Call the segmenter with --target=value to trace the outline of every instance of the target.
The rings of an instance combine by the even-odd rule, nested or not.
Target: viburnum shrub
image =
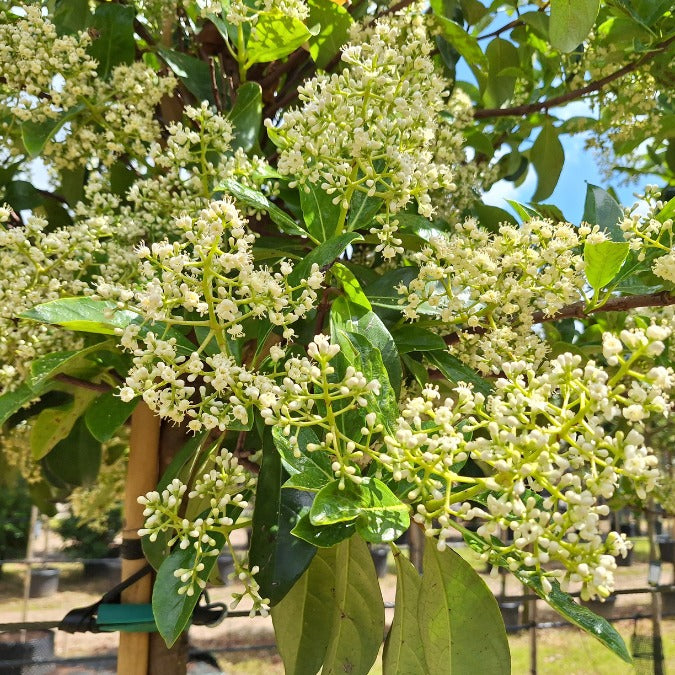
[[[367,544],[392,544],[398,579],[395,614],[382,652],[384,673],[509,673],[509,647],[497,602],[481,578],[451,547],[461,540],[494,568],[504,567],[573,623],[587,630],[627,661],[630,656],[612,625],[575,603],[567,592],[579,589],[583,600],[610,596],[617,560],[632,544],[608,526],[609,503],[620,488],[645,500],[664,478],[644,430],[666,418],[671,408],[675,265],[672,188],[648,186],[635,206],[622,210],[609,192],[589,184],[582,223],[570,223],[548,200],[564,165],[562,134],[583,133],[588,148],[599,148],[607,172],[673,178],[668,66],[675,28],[669,2],[579,0],[483,3],[478,0],[341,4],[330,0],[57,2],[0,3],[0,262],[0,450],[6,463],[22,472],[44,511],[76,489],[76,498],[105,509],[105,493],[81,492],[97,480],[119,491],[132,411],[143,405],[183,439],[154,491],[136,497],[144,507],[143,548],[157,572],[152,601],[158,630],[170,646],[183,633],[222,549],[230,549],[241,590],[232,596],[254,616],[272,614],[280,654],[289,673],[368,673],[383,642],[384,605]],[[539,178],[532,204],[511,203],[516,216],[482,202],[482,191],[501,179],[522,183],[531,164]],[[410,528],[422,528],[426,542],[421,576],[394,543]],[[233,532],[251,527],[252,541],[244,557],[233,548]],[[564,105],[583,100],[586,116],[571,117]]]

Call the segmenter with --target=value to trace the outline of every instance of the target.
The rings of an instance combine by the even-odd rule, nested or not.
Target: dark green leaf
[[[36,188],[30,182],[21,180],[9,182],[5,186],[4,200],[17,212],[24,210],[31,210],[43,203],[44,198]]]
[[[233,149],[241,148],[248,152],[257,143],[262,121],[262,91],[260,85],[256,82],[246,82],[238,88],[235,104],[229,113],[229,118],[233,126],[233,139],[231,144]]]
[[[317,242],[324,242],[331,238],[335,232],[340,213],[340,206],[332,203],[333,197],[324,192],[320,187],[310,183],[306,183],[299,189],[301,206],[307,230]],[[325,0],[333,5],[332,0]]]
[[[489,673],[493,675],[508,675],[511,671],[509,647],[501,614],[495,597],[476,571],[460,556],[450,548],[440,553],[430,541],[425,548],[423,565],[424,569],[419,595],[418,617],[422,643],[430,675],[445,673]]]
[[[32,388],[40,387],[48,380],[60,373],[66,373],[78,376],[80,372],[85,373],[94,366],[93,362],[88,360],[89,356],[101,351],[112,349],[115,345],[112,340],[106,340],[77,351],[57,352],[43,356],[31,363],[30,374],[28,382]]]
[[[347,229],[352,231],[370,227],[374,217],[378,214],[381,209],[383,203],[381,199],[374,197],[370,197],[358,190],[353,196],[350,205],[347,221]]]
[[[98,73],[101,78],[107,79],[114,67],[123,64],[132,64],[135,57],[135,44],[133,23],[135,15],[134,7],[115,3],[104,3],[98,5],[93,17],[92,24],[96,36],[88,50],[91,56],[98,61]]]
[[[308,236],[308,233],[304,230],[287,214],[274,204],[268,200],[268,198],[260,192],[246,186],[233,179],[226,179],[217,189],[222,190],[233,196],[239,201],[268,213],[273,222],[275,222],[282,232],[300,236]]]
[[[114,436],[131,415],[139,400],[135,399],[130,402],[125,402],[120,399],[115,390],[100,395],[88,408],[85,414],[85,421],[89,430],[94,437],[101,442],[107,442]]]
[[[272,605],[277,604],[286,594],[307,568],[317,549],[290,533],[300,516],[309,509],[312,497],[309,493],[293,489],[280,489],[284,478],[280,456],[270,439],[266,437],[263,446],[263,461],[258,480],[257,492],[265,498],[256,500],[253,518],[252,536],[249,554],[251,565],[258,566],[260,571],[256,576],[263,597],[269,598]]]
[[[309,567],[281,602],[271,609],[277,647],[284,664],[284,670],[287,675],[315,675],[323,664],[329,640],[333,614],[337,551],[334,547],[317,551]]]
[[[497,37],[488,44],[486,54],[489,64],[487,83],[483,98],[485,105],[489,107],[498,107],[513,96],[517,77],[510,74],[499,74],[505,69],[511,67],[518,67],[520,63],[517,49],[512,43],[504,39]]]
[[[30,439],[31,452],[34,459],[38,460],[46,456],[56,444],[68,437],[75,424],[98,393],[83,389],[78,389],[74,392],[72,401],[57,407],[48,408],[40,412],[33,422]]]
[[[89,4],[88,0],[57,0],[53,16],[53,22],[59,35],[71,34],[84,30],[89,24],[92,18],[89,9]]]
[[[368,673],[376,658],[381,644],[384,631],[384,606],[376,573],[369,549],[360,537],[354,536],[336,546],[334,597],[332,605],[333,613],[330,638],[323,665],[322,675],[344,675],[344,673]]]
[[[429,352],[425,355],[431,363],[438,368],[441,372],[449,381],[457,383],[461,382],[465,382],[473,385],[474,390],[479,392],[486,396],[490,395],[492,391],[492,385],[468,366],[463,363],[446,351],[439,351],[435,352]]]
[[[0,426],[2,426],[13,414],[48,390],[50,385],[45,385],[41,387],[37,388],[30,387],[27,383],[23,383],[14,390],[6,393],[0,396]]]
[[[377,281],[373,283],[364,289],[367,296],[373,306],[398,312],[403,308],[397,301],[403,297],[398,293],[397,288],[400,285],[406,287],[419,275],[419,268],[412,266],[392,270],[386,273]]]
[[[472,68],[476,68],[482,73],[486,72],[488,67],[488,59],[481,49],[475,37],[466,32],[461,26],[447,18],[440,16],[436,16],[441,28],[441,33],[446,40],[450,43]]]
[[[584,246],[584,257],[586,277],[591,287],[598,291],[606,286],[617,276],[629,252],[630,244],[626,242],[605,241],[597,243],[586,242]]]
[[[446,346],[442,337],[435,333],[415,325],[407,324],[392,330],[391,334],[396,344],[399,354],[418,351],[431,351],[444,350]]]
[[[22,141],[26,150],[31,157],[35,157],[39,155],[48,141],[62,128],[64,124],[72,119],[85,109],[85,105],[77,105],[64,112],[58,117],[49,119],[43,122],[38,123],[30,121],[24,122],[21,126]]]
[[[300,517],[300,518],[291,532],[295,536],[319,548],[330,548],[350,537],[356,532],[356,525],[355,521],[346,521],[337,523],[330,525],[316,526],[311,523],[309,510]]]
[[[535,202],[544,200],[552,194],[557,184],[564,162],[564,150],[558,136],[558,132],[551,122],[546,122],[530,150],[530,159],[537,172],[538,178],[537,188],[533,197]]]
[[[256,24],[251,30],[251,34],[246,46],[247,68],[256,63],[269,62],[285,57],[302,45],[311,37],[311,33],[303,23],[298,19],[288,16],[277,10],[258,12]]]
[[[101,459],[101,444],[90,433],[81,416],[75,423],[66,438],[55,445],[44,459],[44,463],[51,474],[70,486],[89,486],[95,483],[99,471]]]
[[[200,593],[197,588],[193,595],[183,594],[178,593],[179,588],[185,585],[174,573],[179,569],[193,569],[195,565],[196,550],[191,546],[184,550],[178,548],[168,556],[160,566],[153,588],[152,603],[153,612],[158,630],[169,648],[173,645],[189,623],[194,608],[199,598]],[[207,580],[218,558],[213,555],[209,555],[202,558],[205,567],[198,575],[200,579]],[[225,542],[222,535],[214,534],[217,544],[216,548],[220,550]]]
[[[578,45],[582,43],[592,29],[599,10],[600,0],[551,0],[550,25],[549,35],[552,46],[564,53],[569,53],[576,49]]]
[[[331,0],[308,0],[310,12],[307,25],[311,26],[320,25],[320,31],[309,39],[310,53],[318,68],[325,68],[339,52],[340,47],[348,41],[349,29],[353,21],[346,9]]]
[[[601,230],[607,233],[613,242],[624,242],[623,232],[620,227],[619,224],[623,218],[623,212],[620,206],[612,196],[606,191],[599,187],[589,183],[587,186],[583,215],[582,220],[592,225],[599,225]]]
[[[321,244],[312,250],[294,269],[289,278],[289,282],[293,284],[297,284],[304,278],[309,276],[312,267],[315,263],[322,269],[329,267],[332,263],[342,255],[345,250],[351,243],[363,239],[360,234],[353,232],[348,232],[337,236]]]
[[[318,444],[318,439],[312,428],[304,427],[299,429],[297,440],[297,445],[291,445],[289,437],[284,435],[280,427],[275,426],[272,431],[274,442],[279,453],[284,466],[290,477],[284,485],[301,490],[318,491],[334,479],[330,458],[325,451],[307,451],[307,443]]]
[[[202,60],[183,53],[159,47],[157,51],[175,74],[192,94],[194,95],[198,102],[207,101],[214,104],[214,95],[211,80],[211,74],[208,64]]]
[[[395,549],[394,556],[397,572],[397,580],[394,617],[384,645],[383,660],[383,675],[398,675],[404,673],[408,675],[428,675],[429,671],[427,667],[420,632],[420,624],[417,616],[421,583],[421,579],[417,571],[407,558],[403,556],[399,550]]]

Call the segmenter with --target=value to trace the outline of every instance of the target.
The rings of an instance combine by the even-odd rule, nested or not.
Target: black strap
[[[142,540],[138,538],[123,538],[121,546],[121,557],[126,560],[135,560],[144,559],[145,557],[142,546]]]

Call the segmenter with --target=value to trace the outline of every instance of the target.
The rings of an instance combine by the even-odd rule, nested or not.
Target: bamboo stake
[[[155,489],[158,478],[158,467],[160,419],[152,413],[145,403],[141,402],[136,408],[132,416],[130,440],[130,449],[124,505],[125,520],[123,534],[124,539],[139,539],[137,532],[143,525],[143,506],[138,503],[137,497]],[[117,670],[118,675],[147,675],[149,662],[149,634],[121,632],[118,651]],[[122,593],[122,603],[143,604],[151,601],[152,585],[152,577],[147,575]],[[145,559],[127,560],[122,558],[122,579],[127,578],[147,564]]]

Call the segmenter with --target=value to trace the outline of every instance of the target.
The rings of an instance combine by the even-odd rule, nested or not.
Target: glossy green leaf
[[[79,417],[76,421],[66,438],[57,443],[45,457],[43,461],[49,473],[70,486],[89,486],[94,484],[98,475],[101,461],[101,443],[94,438],[88,430],[83,418]]]
[[[13,414],[48,390],[49,385],[45,385],[37,388],[30,387],[27,383],[23,383],[15,389],[0,396],[0,426],[4,425],[5,423]]]
[[[116,391],[111,391],[101,395],[88,407],[84,417],[87,426],[94,438],[101,442],[107,442],[117,433],[131,415],[140,399],[135,399],[129,402],[122,401]]]
[[[77,351],[57,352],[43,356],[31,363],[30,372],[28,382],[32,388],[39,387],[49,379],[63,372],[76,376],[80,371],[85,372],[95,365],[87,357],[98,352],[115,348],[115,343],[111,340],[106,340]]]
[[[273,439],[282,461],[284,467],[290,476],[283,486],[316,492],[334,479],[330,456],[324,451],[307,451],[307,444],[311,443],[318,444],[318,439],[311,427],[304,427],[299,429],[297,440],[297,445],[291,445],[290,438],[284,434],[280,427],[276,426],[272,429]]]
[[[620,206],[612,196],[606,191],[599,187],[589,183],[587,186],[583,216],[581,220],[592,225],[599,225],[601,230],[607,233],[613,242],[624,242],[623,232],[619,225],[623,218],[623,211]]]
[[[285,57],[302,45],[311,37],[311,33],[299,19],[286,15],[279,10],[257,12],[257,23],[252,27],[250,37],[246,46],[247,68],[256,63],[270,62]]]
[[[44,323],[59,325],[70,330],[108,335],[116,335],[118,329],[122,329],[133,323],[141,325],[140,332],[141,336],[149,332],[160,333],[176,340],[177,344],[187,351],[193,351],[195,347],[187,338],[175,329],[167,329],[166,325],[161,323],[144,323],[141,316],[129,310],[120,310],[114,302],[101,300],[97,300],[86,297],[74,297],[51,301],[37,306],[21,314],[21,318],[34,320]]]
[[[473,68],[478,68],[481,73],[487,71],[488,65],[488,60],[479,45],[475,37],[466,32],[462,27],[453,21],[443,16],[436,17],[441,29],[441,34],[466,61]]]
[[[394,557],[397,573],[397,579],[394,617],[384,645],[383,660],[383,675],[398,675],[402,673],[409,675],[429,675],[421,639],[419,621],[417,616],[421,583],[421,578],[416,569],[407,558],[403,556],[399,550],[395,548]]]
[[[342,255],[347,247],[354,242],[363,239],[360,234],[353,232],[347,232],[332,238],[327,241],[322,243],[312,250],[309,253],[300,263],[298,263],[289,277],[289,281],[293,284],[298,284],[303,278],[307,278],[311,271],[312,266],[316,264],[322,269],[328,268],[337,259]]]
[[[346,228],[351,231],[362,229],[367,227],[370,228],[374,217],[380,212],[383,203],[382,200],[376,197],[370,197],[358,190],[353,196],[350,205],[347,221]]]
[[[330,0],[307,0],[310,12],[307,22],[308,26],[321,25],[318,33],[309,38],[310,53],[318,68],[325,68],[339,52],[341,46],[348,41],[349,29],[353,21],[349,13],[345,8]]]
[[[133,23],[135,15],[134,7],[115,3],[98,4],[92,20],[92,27],[95,37],[88,50],[90,54],[98,63],[97,71],[101,78],[107,79],[114,67],[123,64],[132,64],[135,57],[135,44]]]
[[[552,46],[564,53],[572,52],[585,40],[592,28],[597,17],[600,4],[600,0],[551,0],[550,23],[549,35]]]
[[[283,662],[286,675],[315,675],[323,664],[330,636],[333,614],[337,549],[333,547],[318,551],[308,568],[285,597],[271,609],[277,647]]]
[[[423,364],[409,356],[408,354],[403,354],[402,359],[408,370],[416,380],[420,386],[424,387],[429,381],[429,375],[427,369]]]
[[[419,275],[419,268],[412,266],[392,270],[386,273],[377,281],[367,286],[364,290],[372,305],[385,310],[391,310],[400,313],[402,306],[397,301],[402,298],[397,289],[399,285],[406,286]]]
[[[402,535],[410,527],[410,510],[381,480],[366,477],[357,485],[346,485],[344,489],[340,489],[340,481],[336,480],[324,487],[316,496],[310,510],[310,520],[313,525],[328,525],[340,522],[355,520],[357,532],[367,541],[375,543],[390,542]]]
[[[356,533],[356,525],[355,521],[348,521],[340,522],[329,525],[317,526],[312,524],[310,519],[309,510],[300,517],[291,533],[295,536],[319,548],[330,548],[350,537]]]
[[[533,197],[533,202],[541,201],[549,197],[553,192],[557,184],[564,162],[564,150],[559,138],[558,132],[552,123],[548,122],[542,128],[530,150],[530,159],[537,172],[538,179],[537,188]]]
[[[473,385],[474,389],[486,396],[492,394],[492,385],[485,379],[468,366],[446,351],[436,351],[426,353],[427,358],[449,381],[457,383],[461,382],[465,382]]]
[[[39,155],[48,141],[52,139],[57,132],[62,128],[64,124],[71,120],[84,110],[85,105],[77,105],[64,112],[58,117],[49,119],[39,123],[28,120],[21,125],[21,131],[22,139],[25,149],[31,157],[35,157]]]
[[[618,274],[629,252],[630,246],[628,242],[604,241],[606,242],[592,243],[587,242],[584,246],[584,257],[586,277],[591,287],[598,291],[611,282]]]
[[[216,189],[224,191],[244,203],[257,209],[267,212],[272,221],[275,222],[282,232],[300,236],[308,236],[308,233],[304,230],[287,214],[273,203],[264,195],[260,192],[244,185],[233,179],[227,179]]]
[[[152,607],[158,631],[165,641],[168,647],[172,646],[189,624],[193,610],[198,601],[200,594],[198,589],[191,595],[178,593],[180,587],[186,585],[173,573],[180,569],[193,569],[195,565],[196,550],[191,546],[184,550],[179,548],[169,555],[160,566],[153,588]],[[204,568],[198,575],[201,580],[207,580],[218,558],[214,554],[202,557]],[[214,534],[217,543],[215,549],[220,550],[225,542],[222,535]]]
[[[4,186],[4,201],[10,205],[15,212],[23,210],[31,210],[44,203],[45,198],[30,182],[22,180],[15,180],[8,183]]]
[[[388,381],[396,396],[399,394],[402,378],[402,370],[396,342],[383,322],[378,315],[372,312],[367,312],[349,326],[351,332],[357,333],[366,338],[371,346],[379,350]],[[368,353],[362,353],[362,365],[371,360]],[[381,373],[372,370],[370,379],[378,379]],[[371,371],[371,367],[364,367],[362,372]],[[387,388],[386,382],[381,382],[383,389]],[[376,364],[374,363],[368,363],[372,368]]]
[[[247,82],[240,86],[237,92],[235,103],[228,116],[233,126],[233,137],[231,145],[234,150],[241,148],[246,151],[250,151],[258,141],[262,120],[262,90],[258,82]]]
[[[442,337],[431,331],[415,325],[406,324],[393,330],[391,334],[396,344],[399,354],[403,354],[418,351],[431,351],[444,350],[446,346]]]
[[[210,68],[207,62],[187,54],[162,47],[158,47],[157,51],[175,74],[185,86],[195,97],[199,103],[206,101],[214,104],[214,94],[212,84]]]
[[[489,673],[493,675],[507,675],[511,672],[509,646],[501,614],[495,597],[477,572],[451,548],[440,553],[434,545],[426,545],[423,564],[424,569],[419,594],[418,616],[421,638],[429,675],[444,675],[448,673]]]
[[[354,536],[336,546],[334,595],[331,634],[323,665],[322,675],[344,675],[344,673],[368,673],[376,658],[381,645],[384,631],[384,605],[375,569],[368,547],[360,537]]]
[[[256,576],[262,596],[269,598],[272,605],[277,604],[286,594],[307,568],[317,549],[305,541],[292,535],[291,531],[301,515],[309,509],[313,497],[309,493],[293,489],[281,489],[284,476],[280,455],[267,435],[263,444],[263,460],[258,480],[257,492],[265,498],[256,500],[253,517],[252,534],[249,555],[251,565],[258,566],[260,571]]]
[[[39,460],[49,453],[55,445],[67,437],[78,419],[97,395],[99,393],[79,388],[73,392],[73,399],[69,402],[57,407],[48,408],[39,413],[32,425],[30,440],[31,452],[34,459]]]
[[[340,206],[332,203],[333,197],[316,185],[308,183],[300,187],[300,201],[303,215],[308,232],[319,242],[325,242],[334,235],[340,214]],[[331,0],[325,0],[331,4],[333,4]]]

